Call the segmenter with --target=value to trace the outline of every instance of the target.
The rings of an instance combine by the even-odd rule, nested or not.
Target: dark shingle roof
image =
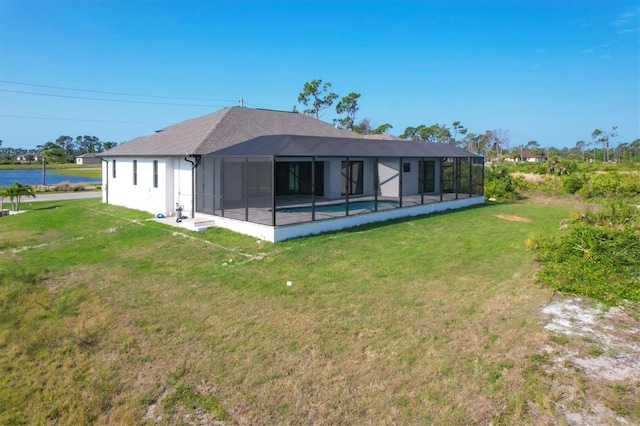
[[[379,157],[471,157],[476,155],[450,144],[430,143],[411,141],[400,139],[389,140],[364,138],[326,137],[287,135],[272,135],[260,137],[213,152],[212,155],[229,156],[328,156]]]
[[[279,111],[253,109],[242,107],[231,107],[200,117],[187,120],[168,127],[152,135],[139,137],[119,145],[101,154],[103,156],[164,156],[203,155],[211,154],[220,155],[276,155],[291,156],[295,155],[342,156],[411,156],[466,157],[475,155],[451,145],[445,144],[432,144],[408,141],[389,135],[371,135],[365,136],[348,130],[338,129],[330,124],[302,114]]]
[[[330,124],[305,115],[289,112],[253,109],[241,107],[231,107],[200,117],[184,121],[166,128],[153,135],[140,137],[118,145],[102,155],[144,156],[199,154],[207,154],[260,136],[280,134],[344,137],[363,137],[353,132],[336,128]]]

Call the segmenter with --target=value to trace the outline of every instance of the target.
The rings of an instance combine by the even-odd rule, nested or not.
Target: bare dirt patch
[[[548,321],[545,327],[557,337],[544,350],[550,355],[551,361],[550,371],[554,373],[553,390],[563,395],[558,402],[557,409],[569,425],[593,424],[637,424],[637,404],[640,399],[637,390],[640,383],[640,320],[636,306],[632,304],[622,307],[613,307],[607,310],[600,306],[590,306],[579,298],[558,298],[543,308],[542,312],[548,316]],[[628,392],[629,388],[637,391]]]
[[[523,217],[514,215],[500,214],[496,214],[495,217],[506,220],[517,222],[528,223],[532,222],[532,220],[528,218]]]
[[[545,175],[544,175],[533,173],[532,173],[515,172],[511,174],[515,177],[522,177],[526,182],[539,183],[544,183],[545,181]]]

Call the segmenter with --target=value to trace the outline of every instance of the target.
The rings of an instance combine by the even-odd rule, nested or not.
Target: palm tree
[[[4,198],[9,198],[11,205],[13,211],[18,211],[20,207],[21,198],[26,197],[35,198],[36,196],[34,190],[32,186],[27,184],[22,184],[17,181],[14,181],[13,185],[10,186],[0,187],[0,203],[2,202]],[[0,209],[4,206],[0,205]]]

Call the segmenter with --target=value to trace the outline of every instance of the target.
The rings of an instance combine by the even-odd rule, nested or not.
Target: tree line
[[[99,153],[114,147],[118,144],[110,141],[101,141],[98,137],[86,135],[73,138],[69,136],[63,135],[52,141],[48,141],[42,145],[38,145],[35,149],[23,149],[6,147],[2,147],[2,142],[0,139],[0,161],[4,163],[14,163],[23,162],[30,163],[38,159],[44,158],[47,162],[54,163],[69,163],[74,162],[76,157],[88,153]]]
[[[432,143],[448,143],[485,156],[489,160],[522,159],[526,156],[549,158],[559,157],[585,161],[640,161],[640,138],[630,142],[617,143],[612,149],[613,140],[617,135],[617,126],[613,126],[610,131],[596,128],[592,133],[590,141],[579,140],[573,148],[542,147],[535,139],[525,143],[518,141],[514,146],[510,146],[511,138],[510,131],[503,129],[486,130],[482,132],[470,132],[458,121],[454,121],[451,126],[437,123],[430,125],[421,124],[407,127],[398,137],[404,139]],[[330,91],[331,83],[324,83],[320,78],[304,83],[303,89],[298,96],[298,102],[306,107],[301,113],[320,119],[322,112],[333,106],[336,101],[335,110],[339,117],[332,120],[337,127],[350,130],[362,134],[388,134],[393,125],[386,123],[373,128],[370,118],[364,118],[357,122],[358,104],[361,94],[352,92],[342,98],[337,94]],[[299,112],[295,104],[292,111]]]
[[[356,116],[359,109],[358,101],[361,96],[359,93],[352,92],[338,100],[335,108],[336,114],[343,116],[332,120],[338,128],[346,129],[363,134],[381,134],[386,133],[393,127],[389,124],[383,124],[372,129],[370,120],[365,118],[356,124]],[[320,120],[321,112],[331,107],[335,101],[339,99],[339,95],[333,92],[329,92],[332,83],[325,83],[320,79],[316,79],[304,84],[302,92],[298,96],[298,102],[307,107],[301,112]],[[299,112],[294,104],[292,111]]]

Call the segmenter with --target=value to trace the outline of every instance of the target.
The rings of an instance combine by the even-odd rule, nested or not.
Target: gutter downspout
[[[109,177],[108,179],[109,173],[108,167],[109,165],[109,161],[104,159],[103,157],[100,157],[101,161],[106,163],[106,168],[105,172],[106,178],[105,188],[106,198],[106,204],[109,204],[109,190],[108,185]]]
[[[195,197],[196,187],[195,170],[200,161],[201,156],[197,156],[191,155],[196,160],[194,161],[189,160],[186,155],[184,160],[192,164],[191,176],[192,180],[192,186],[191,207],[191,218],[195,218]]]

